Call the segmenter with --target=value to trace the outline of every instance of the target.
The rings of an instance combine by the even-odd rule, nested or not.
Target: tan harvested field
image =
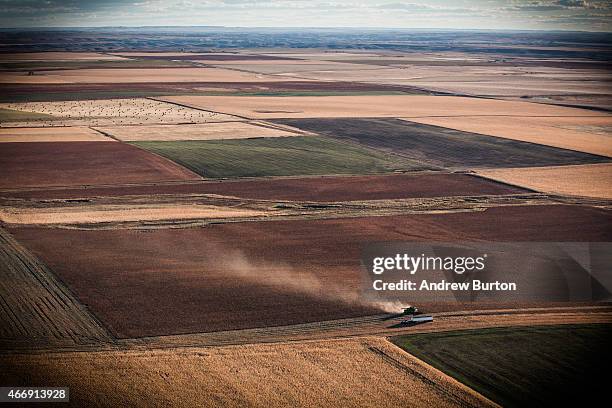
[[[132,98],[128,99],[110,99],[75,101],[38,102],[10,103],[0,104],[0,108],[29,112],[41,113],[54,116],[54,120],[41,119],[22,122],[7,122],[2,125],[6,127],[17,125],[22,126],[97,126],[141,124],[176,123],[205,123],[211,121],[235,120],[237,118],[231,116],[204,111],[146,98]]]
[[[287,74],[317,71],[337,71],[346,74],[346,71],[358,70],[363,71],[366,66],[359,64],[354,64],[337,62],[319,61],[313,60],[309,61],[303,60],[292,60],[282,61],[260,60],[224,61],[196,61],[217,67],[256,72],[264,74]],[[373,66],[368,69],[375,71],[381,67]]]
[[[600,69],[579,69],[569,70],[564,67],[546,66],[545,62],[540,66],[532,66],[536,61],[529,61],[528,68],[519,64],[490,65],[486,60],[461,57],[454,59],[393,56],[379,56],[377,57],[357,57],[334,59],[329,62],[342,62],[356,66],[361,65],[362,69],[352,69],[345,72],[327,69],[313,70],[307,72],[287,71],[287,76],[298,76],[304,79],[334,81],[352,81],[381,84],[414,86],[436,91],[468,95],[491,96],[540,96],[572,94],[609,95],[612,91],[609,81],[609,75]],[[373,76],[371,68],[379,68]]]
[[[291,58],[306,59],[352,59],[364,57],[378,57],[380,53],[376,52],[367,51],[361,52],[356,52],[352,50],[348,51],[322,51],[318,49],[304,50],[301,52],[297,52],[293,49],[280,52],[278,51],[261,53],[262,55]]]
[[[32,128],[0,128],[0,143],[17,142],[61,142],[84,141],[114,141],[113,139],[105,136],[98,132],[87,127],[50,127],[46,128],[38,127]]]
[[[289,72],[283,75],[287,77],[297,77],[305,79],[321,81],[350,81],[383,84],[408,84],[409,81],[416,80],[420,78],[419,74],[406,69],[362,64],[357,68],[345,71],[324,69],[320,70],[314,70],[307,72]]]
[[[612,90],[607,84],[605,80],[597,81],[592,81],[592,83],[585,83],[579,80],[572,81],[554,80],[547,80],[536,78],[527,79],[518,77],[513,80],[505,79],[496,79],[489,82],[483,82],[476,79],[464,81],[440,80],[415,81],[413,80],[408,81],[380,82],[385,83],[401,84],[417,86],[436,91],[456,93],[467,95],[492,96],[497,97],[509,96],[511,97],[567,94],[572,95],[572,94],[579,95],[583,93],[592,94],[609,95]]]
[[[203,53],[181,52],[147,52],[131,51],[129,52],[115,52],[111,54],[113,55],[130,58],[131,57],[180,57],[200,55]]]
[[[479,170],[479,174],[492,179],[548,193],[612,199],[612,164],[602,164],[577,165],[506,169]]]
[[[59,82],[76,83],[118,83],[187,82],[280,82],[293,80],[289,78],[276,77],[218,68],[196,68],[122,69],[86,69],[72,70],[40,71],[39,75],[53,83]]]
[[[1,356],[0,362],[4,368],[0,374],[1,385],[20,385],[28,379],[27,385],[70,386],[71,406],[135,406],[154,397],[157,406],[190,407],[194,406],[259,407],[332,407],[345,406],[378,407],[404,406],[417,407],[497,406],[491,401],[409,354],[382,338],[372,337],[361,337],[350,339],[317,341],[301,343],[289,343],[143,351],[109,351],[93,353],[57,353],[41,355]]]
[[[612,157],[612,144],[610,140],[612,133],[612,115],[593,117],[525,117],[503,116],[486,116],[455,117],[451,116],[445,117],[410,118],[409,121],[424,124],[437,126],[470,132],[551,146],[578,151]],[[521,126],[516,126],[519,121]]]
[[[190,96],[185,95],[159,98],[164,100],[219,112],[243,116],[255,119],[278,118],[387,117],[472,116],[549,116],[612,117],[605,113],[565,107],[521,102],[446,96],[407,95],[361,96],[334,96],[264,97],[232,96]]]
[[[28,75],[28,72],[3,72],[0,76],[0,84],[64,84],[68,83],[68,82],[60,78],[37,74],[35,75]]]
[[[32,208],[0,208],[0,221],[9,224],[74,224],[140,221],[169,220],[200,219],[238,218],[262,216],[267,213],[255,210],[205,205],[198,205],[168,204],[164,205],[154,204],[139,204],[137,205],[94,205],[79,207]]]
[[[303,136],[304,132],[297,130],[291,131],[289,127],[283,128],[284,127],[261,126],[245,122],[221,122],[217,123],[186,125],[138,126],[127,126],[107,127],[99,128],[104,132],[124,141],[164,141],[197,140],[240,139],[259,137],[272,137]]]
[[[33,52],[31,53],[6,53],[0,54],[0,59],[7,62],[18,61],[84,61],[107,60],[126,60],[122,57],[117,55],[112,55],[93,52]]]

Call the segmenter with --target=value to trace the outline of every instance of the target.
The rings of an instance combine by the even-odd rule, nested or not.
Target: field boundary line
[[[0,227],[0,256],[3,261],[0,297],[4,308],[11,309],[18,320],[10,319],[4,322],[6,326],[3,331],[2,345],[28,348],[43,345],[78,347],[83,345],[115,343],[115,339],[106,328],[53,272],[33,254],[23,246],[7,231]]]
[[[236,117],[244,120],[251,121],[256,119],[246,117],[239,115],[206,109],[199,107],[193,106],[188,104],[171,101],[165,100],[160,98],[150,97],[143,98],[151,100],[158,102],[166,103],[182,107],[201,111],[210,113],[221,114]]]

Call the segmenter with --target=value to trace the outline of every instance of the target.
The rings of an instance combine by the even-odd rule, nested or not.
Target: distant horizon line
[[[306,30],[345,30],[368,31],[438,31],[489,32],[532,32],[553,33],[557,32],[568,33],[612,33],[612,31],[565,29],[524,29],[502,28],[429,28],[386,27],[322,26],[302,26],[298,27],[294,26],[290,27],[286,26],[235,26],[213,25],[137,25],[133,26],[121,25],[105,25],[101,26],[47,26],[1,27],[0,31],[10,31],[19,30],[23,31],[36,30],[50,30],[99,29],[183,29],[191,28],[194,29],[200,28],[211,29],[234,29],[257,30],[285,30],[289,31]]]

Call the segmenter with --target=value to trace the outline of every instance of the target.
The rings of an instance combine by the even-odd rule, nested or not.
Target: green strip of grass
[[[612,325],[606,324],[573,325],[484,329],[400,336],[392,339],[395,344],[504,406],[513,407],[538,406],[569,406],[576,402],[585,402],[595,394],[606,392],[601,387],[610,374],[604,374],[612,360],[612,352],[609,345],[612,338]]]
[[[33,112],[22,111],[9,109],[0,108],[0,122],[20,121],[43,120],[50,120],[57,119],[51,115]]]
[[[349,174],[383,173],[396,170],[423,169],[422,165],[396,156],[384,154],[373,150],[320,137],[299,136],[293,137],[206,141],[134,142],[133,144],[168,158],[186,167],[203,176],[212,178],[231,177],[284,176],[297,175]]]

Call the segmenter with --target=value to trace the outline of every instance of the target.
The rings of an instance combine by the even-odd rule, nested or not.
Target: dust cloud
[[[245,254],[239,251],[220,250],[216,253],[223,255],[216,258],[217,265],[221,267],[227,273],[238,278],[247,280],[253,283],[275,287],[285,291],[301,293],[317,299],[340,302],[348,305],[372,308],[388,313],[400,313],[406,305],[398,301],[387,301],[367,299],[362,296],[358,289],[344,287],[337,283],[322,282],[320,278],[311,272],[299,271],[290,266],[277,263],[251,261]]]

